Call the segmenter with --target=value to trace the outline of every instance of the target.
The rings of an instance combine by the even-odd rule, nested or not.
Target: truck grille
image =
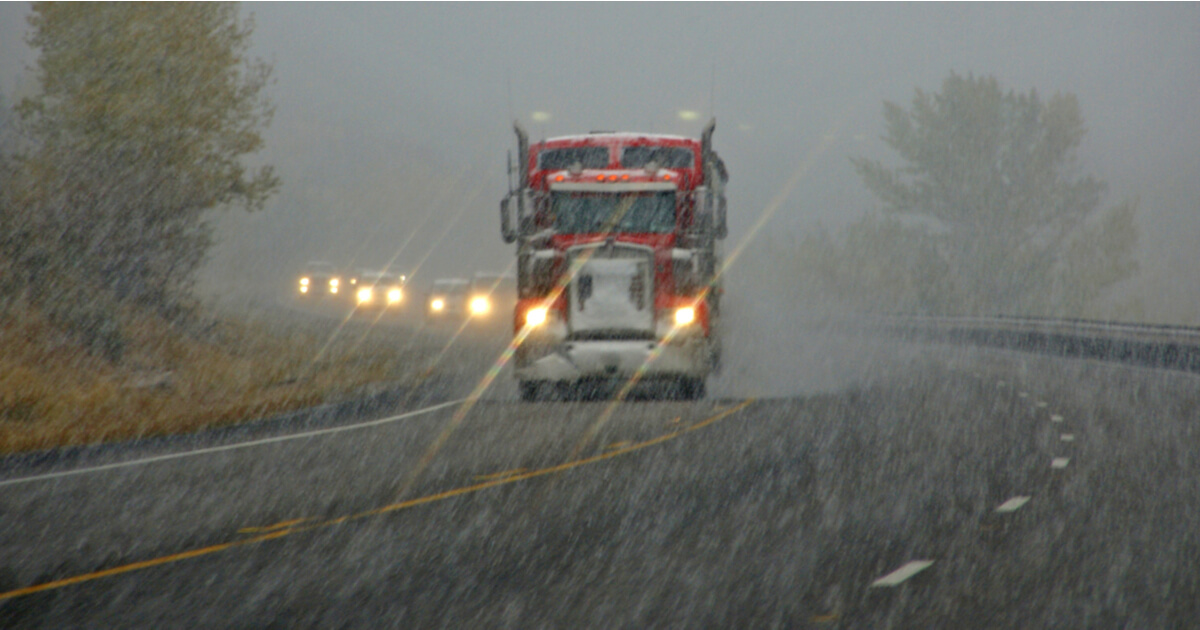
[[[610,242],[605,244],[581,246],[568,250],[569,269],[582,262],[569,289],[569,303],[568,326],[571,339],[652,339],[654,335],[654,299],[653,250],[648,247]]]

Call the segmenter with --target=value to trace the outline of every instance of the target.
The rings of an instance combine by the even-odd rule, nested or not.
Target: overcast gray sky
[[[1089,129],[1078,168],[1110,182],[1109,206],[1127,197],[1140,199],[1144,274],[1134,291],[1147,302],[1147,320],[1200,322],[1200,115],[1200,4],[582,4],[248,4],[242,10],[256,19],[253,53],[274,64],[276,82],[269,90],[279,108],[262,159],[277,165],[286,184],[278,199],[260,216],[226,216],[209,283],[271,283],[310,257],[371,266],[385,263],[415,233],[396,261],[431,277],[507,265],[511,251],[500,242],[496,207],[504,191],[505,153],[512,147],[511,120],[518,117],[537,136],[605,129],[698,134],[702,121],[680,120],[681,109],[718,117],[716,145],[730,167],[731,243],[739,241],[792,174],[808,163],[803,179],[739,263],[747,274],[768,268],[772,256],[818,221],[835,227],[875,206],[852,172],[849,156],[892,157],[881,142],[883,100],[909,105],[915,88],[936,92],[950,71],[996,76],[1006,88],[1077,94]],[[27,4],[0,4],[0,89],[9,101],[30,83],[19,76],[32,57],[23,45]],[[534,111],[548,113],[548,121],[534,121]]]

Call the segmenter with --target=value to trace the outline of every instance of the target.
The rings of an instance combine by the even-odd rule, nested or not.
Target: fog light
[[[674,317],[675,323],[678,326],[685,326],[695,322],[695,311],[693,307],[683,307],[676,310]]]

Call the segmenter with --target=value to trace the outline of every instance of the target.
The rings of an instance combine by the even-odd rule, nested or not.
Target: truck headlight
[[[472,298],[470,304],[470,310],[473,315],[485,315],[490,309],[490,304],[487,297],[479,296]]]
[[[387,300],[389,304],[395,304],[401,302],[403,295],[401,289],[397,288],[393,288],[388,291],[387,296]]]
[[[526,312],[525,321],[526,325],[530,328],[536,328],[546,323],[548,316],[548,309],[545,307],[538,307],[530,309]]]
[[[359,289],[357,293],[357,299],[360,304],[363,304],[371,302],[373,297],[373,293],[372,289],[368,287],[364,287]]]
[[[444,310],[445,305],[444,299],[439,298],[434,298],[430,303],[430,309],[436,312]]]
[[[675,324],[678,326],[685,326],[691,324],[695,321],[695,309],[692,307],[681,307],[675,311],[674,318]]]

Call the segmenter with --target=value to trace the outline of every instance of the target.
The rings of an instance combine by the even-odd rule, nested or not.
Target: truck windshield
[[[578,163],[582,168],[595,169],[607,167],[609,162],[609,151],[607,147],[573,147],[569,148],[549,149],[540,152],[538,156],[538,168],[544,170],[561,170],[570,168],[573,164]]]
[[[615,193],[552,192],[551,210],[557,232],[563,234],[588,234],[608,232],[646,233],[671,233],[675,227],[675,193],[670,191],[659,192],[621,194]]]
[[[643,146],[634,146],[624,148],[621,157],[621,165],[626,168],[643,168],[652,161],[657,163],[660,168],[669,168],[673,169],[690,168],[695,167],[695,155],[690,149],[677,147]]]

